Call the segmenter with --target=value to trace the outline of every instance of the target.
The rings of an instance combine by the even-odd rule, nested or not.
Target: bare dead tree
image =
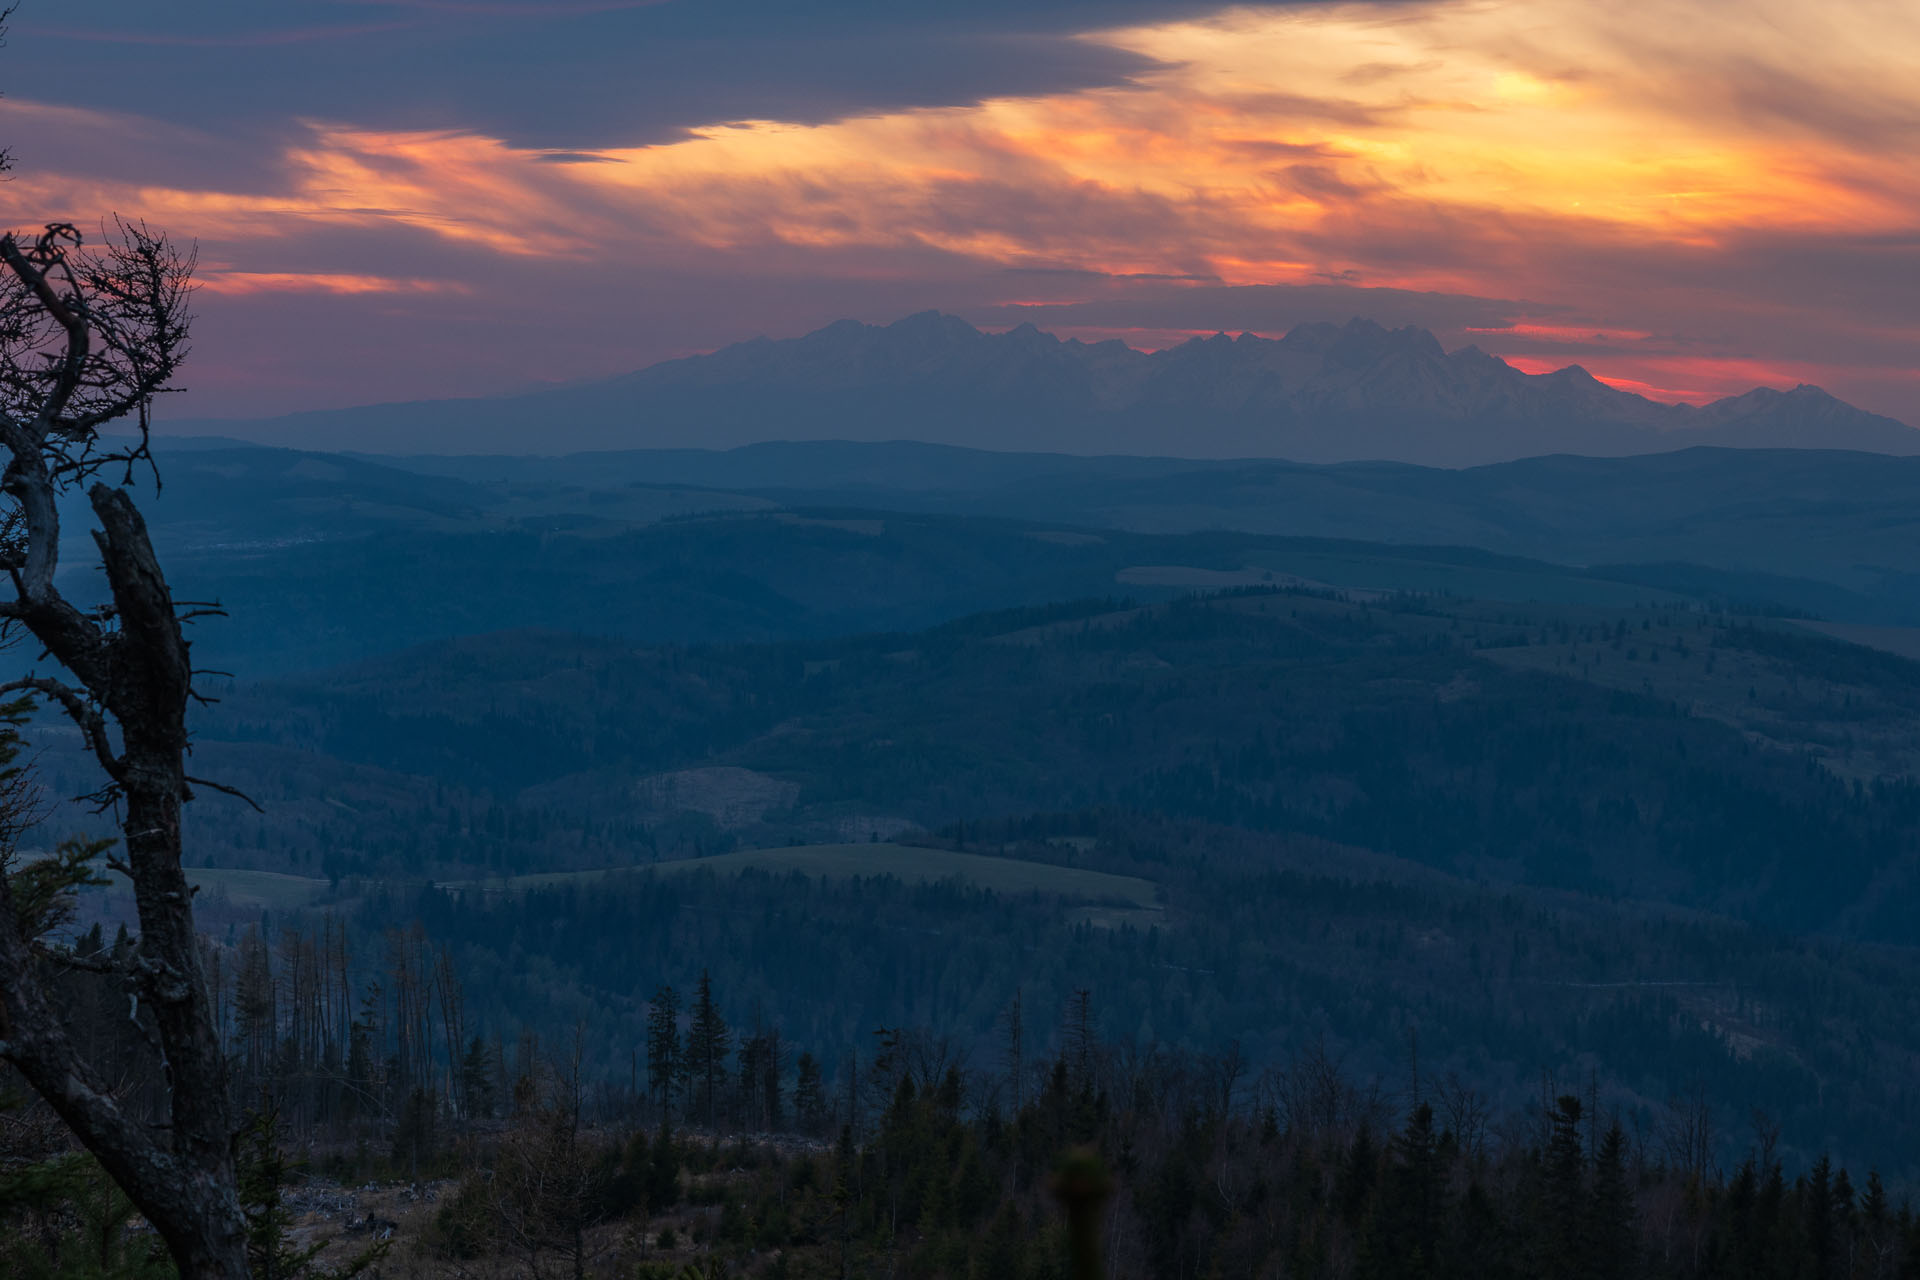
[[[564,1274],[580,1280],[605,1246],[588,1235],[601,1219],[599,1205],[604,1181],[603,1167],[583,1125],[584,1024],[576,1024],[570,1056],[553,1061],[555,1084],[547,1103],[525,1112],[501,1142],[492,1179],[492,1226],[502,1241],[525,1259],[529,1275],[537,1280],[549,1274],[541,1259],[550,1254],[561,1260]]]
[[[1716,1172],[1714,1158],[1717,1141],[1713,1111],[1705,1082],[1697,1079],[1688,1088],[1686,1093],[1669,1100],[1665,1136],[1666,1151],[1669,1164],[1691,1183],[1698,1183]]]
[[[1455,1073],[1449,1072],[1440,1085],[1438,1091],[1444,1127],[1455,1136],[1463,1152],[1471,1162],[1478,1164],[1486,1154],[1490,1107],[1487,1098],[1461,1081]]]
[[[0,598],[0,629],[32,638],[45,670],[0,686],[0,694],[28,694],[58,707],[76,726],[106,780],[93,798],[118,818],[124,849],[107,864],[133,881],[140,943],[115,972],[131,998],[151,1015],[169,1088],[165,1123],[151,1126],[117,1101],[73,1042],[42,985],[41,943],[19,927],[8,880],[0,877],[0,1051],[71,1128],[164,1238],[183,1275],[223,1279],[246,1276],[245,1224],[236,1191],[233,1120],[226,1069],[202,969],[182,851],[181,810],[197,780],[188,776],[186,710],[195,693],[183,621],[200,612],[175,603],[128,487],[138,467],[149,466],[148,417],[153,398],[167,389],[186,351],[192,258],[141,224],[116,223],[98,247],[86,247],[73,225],[55,224],[36,235],[0,234],[0,450],[0,561],[12,590]],[[109,603],[82,609],[58,585],[62,496],[85,490]],[[127,440],[105,437],[103,428],[123,421],[133,432]]]

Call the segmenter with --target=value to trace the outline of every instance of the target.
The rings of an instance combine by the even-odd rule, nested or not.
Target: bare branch
[[[80,955],[69,948],[48,946],[42,942],[34,945],[34,954],[48,961],[66,968],[75,969],[105,976],[134,977],[134,971],[126,965],[108,958]]]
[[[240,799],[258,813],[265,813],[264,808],[244,791],[234,787],[191,775],[187,775],[186,781],[192,785],[199,786]]]
[[[113,755],[105,719],[96,705],[80,691],[51,678],[41,677],[23,677],[0,685],[0,695],[17,692],[38,692],[56,701],[72,722],[76,725],[104,771],[118,781],[123,763]]]
[[[61,417],[81,382],[92,342],[86,311],[67,259],[69,246],[76,248],[81,244],[80,232],[70,224],[49,224],[30,251],[23,252],[12,233],[0,237],[0,259],[32,294],[46,314],[65,331],[65,350],[28,431],[33,444],[38,445]],[[47,277],[49,268],[65,276],[70,288],[64,297]]]

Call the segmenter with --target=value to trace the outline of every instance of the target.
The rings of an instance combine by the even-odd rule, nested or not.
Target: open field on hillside
[[[1142,878],[1015,859],[885,843],[862,843],[747,850],[709,857],[667,861],[643,866],[440,882],[440,888],[509,893],[564,884],[589,884],[607,876],[645,870],[669,876],[705,870],[724,876],[752,869],[778,875],[796,872],[829,879],[890,876],[912,885],[956,879],[976,888],[1006,895],[1037,894],[1065,898],[1081,906],[1074,917],[1102,924],[1139,923],[1161,914],[1156,884]],[[326,879],[247,869],[189,868],[188,879],[198,892],[196,905],[204,915],[293,910],[315,904],[330,887]],[[126,893],[124,885],[115,884],[101,894],[109,918]]]
[[[301,907],[313,903],[328,887],[328,880],[259,870],[188,868],[188,880],[198,892],[198,905],[206,905],[211,899],[222,898],[235,907],[263,907],[276,910]]]
[[[909,883],[929,883],[956,878],[976,887],[1003,894],[1039,893],[1099,902],[1124,902],[1143,909],[1157,907],[1157,887],[1146,879],[1022,860],[884,843],[805,846],[743,851],[718,856],[657,864],[656,870],[666,874],[706,869],[719,873],[735,873],[751,868],[778,874],[798,872],[831,878],[890,875]]]
[[[1260,550],[1249,556],[1249,572],[1270,572],[1277,576],[1327,584],[1338,589],[1386,592],[1440,593],[1457,597],[1507,602],[1541,602],[1613,608],[1685,605],[1683,597],[1666,590],[1590,577],[1578,570],[1516,564],[1510,567],[1471,563],[1457,564],[1414,556],[1326,552],[1297,549]]]
[[[812,845],[739,851],[710,857],[666,861],[637,869],[668,875],[705,871],[726,875],[753,869],[777,875],[796,873],[835,879],[889,875],[911,884],[957,879],[973,887],[1007,895],[1053,895],[1086,903],[1120,905],[1136,911],[1158,911],[1158,886],[1146,879],[1022,860],[886,843]],[[608,871],[581,871],[443,883],[444,888],[508,891],[596,880]]]
[[[195,915],[201,930],[215,934],[231,926],[242,927],[259,919],[262,912],[287,912],[316,905],[331,888],[329,880],[261,870],[212,868],[186,868],[187,879],[195,891]],[[110,931],[118,924],[137,930],[137,919],[131,887],[125,878],[114,874],[105,885],[82,892],[75,932],[97,922]]]

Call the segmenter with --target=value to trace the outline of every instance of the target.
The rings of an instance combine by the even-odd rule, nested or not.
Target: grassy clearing
[[[882,843],[856,843],[741,851],[723,855],[655,864],[656,871],[669,874],[702,869],[724,874],[754,868],[778,874],[794,872],[833,878],[890,875],[910,883],[927,883],[956,878],[980,888],[1003,894],[1040,893],[1089,901],[1122,902],[1141,909],[1157,906],[1156,885],[1145,879],[1014,859]]]
[[[800,873],[838,879],[890,875],[912,885],[956,879],[978,888],[1005,895],[1043,894],[1082,904],[1075,917],[1103,926],[1152,923],[1160,914],[1156,884],[1146,879],[1015,859],[883,843],[859,843],[746,850],[722,855],[619,868],[439,882],[444,889],[511,893],[555,885],[592,883],[607,875],[649,870],[666,876],[706,870],[720,875],[737,874],[750,868],[774,874]],[[242,909],[290,910],[312,905],[329,889],[327,880],[258,870],[189,868],[188,879],[199,890],[202,907],[218,902]]]
[[[1538,602],[1620,608],[1684,604],[1686,598],[1662,589],[1590,578],[1573,569],[1559,574],[1546,567],[1535,570],[1327,552],[1273,550],[1250,555],[1249,571],[1269,570],[1329,584],[1341,590],[1362,589],[1424,593],[1444,592],[1462,598],[1512,602]]]
[[[908,883],[928,883],[955,878],[979,888],[1007,895],[1035,893],[1059,896],[1081,902],[1122,904],[1136,910],[1158,910],[1157,889],[1153,882],[1140,878],[1006,858],[884,843],[856,843],[747,850],[721,855],[656,863],[638,869],[669,875],[700,871],[734,875],[751,868],[779,875],[793,872],[839,879],[870,876],[892,876]],[[608,871],[537,874],[507,878],[445,883],[442,887],[509,891],[597,879]]]
[[[187,868],[188,881],[199,891],[199,901],[204,902],[213,897],[223,898],[234,906],[253,907],[281,910],[311,905],[329,887],[326,880],[258,870]]]

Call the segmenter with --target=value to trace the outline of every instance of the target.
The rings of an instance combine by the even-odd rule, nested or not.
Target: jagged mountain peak
[[[1316,322],[1294,326],[1279,341],[1281,346],[1296,354],[1325,356],[1349,367],[1362,367],[1384,359],[1403,358],[1443,359],[1446,353],[1437,337],[1426,329],[1412,325],[1389,329],[1369,319],[1357,317],[1339,325],[1328,322]]]
[[[321,431],[329,446],[385,451],[434,450],[451,440],[479,452],[524,446],[525,423],[540,421],[546,446],[559,451],[653,447],[721,448],[777,440],[912,440],[995,449],[1336,461],[1377,459],[1468,466],[1550,453],[1614,456],[1713,445],[1855,449],[1920,454],[1920,432],[1841,402],[1816,387],[1753,391],[1698,408],[1659,403],[1608,385],[1577,364],[1540,376],[1526,373],[1473,345],[1448,353],[1433,332],[1411,325],[1391,329],[1367,318],[1297,325],[1278,338],[1219,332],[1149,353],[1112,339],[1089,343],[1062,339],[1029,323],[987,333],[957,316],[931,309],[882,325],[842,319],[794,339],[756,338],[709,354],[668,361],[618,379],[491,401],[466,400],[302,415],[266,438],[293,439]]]
[[[1573,381],[1585,383],[1598,381],[1589,371],[1579,364],[1575,363],[1560,367],[1545,376],[1568,381]]]
[[[1005,340],[1014,345],[1031,349],[1048,349],[1064,345],[1058,336],[1040,329],[1031,322],[1025,322],[1004,334]]]
[[[1763,387],[1757,387],[1739,395],[1728,399],[1737,401],[1760,402],[1791,401],[1809,405],[1844,404],[1818,385],[1801,383],[1790,389],[1785,390]]]
[[[1449,353],[1447,359],[1459,368],[1482,373],[1492,371],[1511,371],[1513,366],[1487,352],[1476,344],[1470,344]]]
[[[1365,317],[1299,324],[1277,339],[1220,331],[1148,353],[1112,340],[1090,344],[1062,340],[1029,322],[996,334],[948,313],[927,310],[881,326],[841,320],[791,342],[753,343],[649,369],[632,381],[663,393],[690,394],[698,387],[728,402],[762,396],[782,423],[812,395],[833,395],[837,406],[885,395],[888,436],[1067,450],[1181,450],[1317,460],[1372,457],[1427,462],[1482,462],[1556,451],[1620,455],[1712,443],[1757,443],[1920,451],[1920,434],[1846,405],[1814,387],[1754,391],[1701,408],[1661,403],[1608,385],[1578,363],[1544,374],[1527,374],[1475,345],[1448,352],[1433,332],[1412,324],[1391,329]],[[837,423],[814,429],[837,435],[882,430],[867,423],[843,431]],[[1003,440],[970,432],[1008,432]]]
[[[981,331],[959,317],[936,310],[928,310],[907,316],[884,327],[889,332],[906,335],[920,335],[958,338],[962,340],[981,336]]]

